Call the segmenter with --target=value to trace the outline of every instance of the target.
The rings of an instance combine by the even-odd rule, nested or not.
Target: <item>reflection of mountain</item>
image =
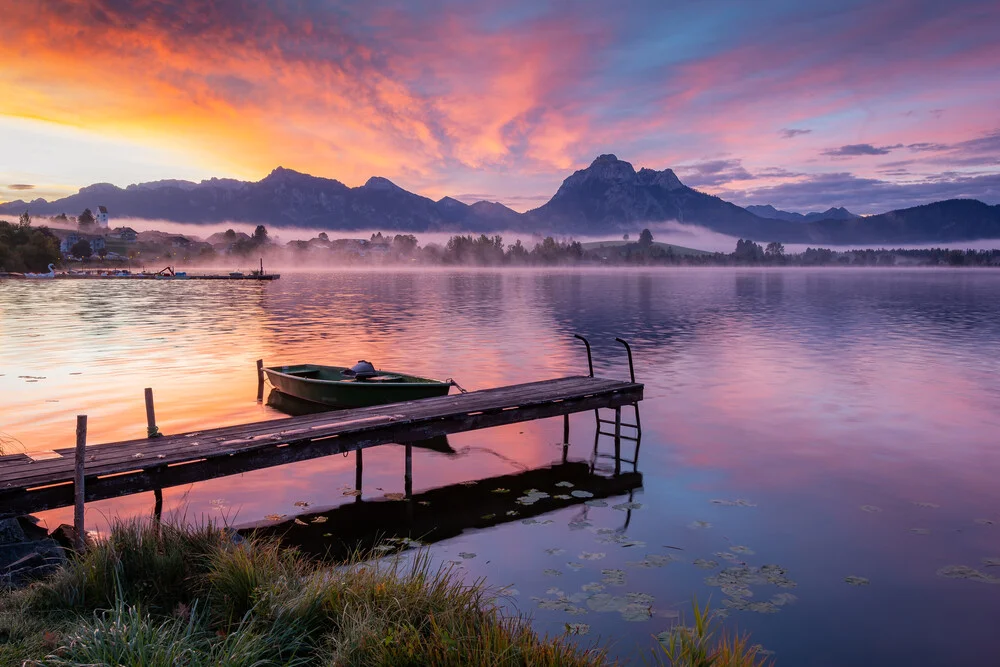
[[[480,529],[529,518],[574,505],[583,504],[588,498],[604,498],[627,493],[641,487],[642,475],[636,471],[609,478],[592,473],[589,463],[570,462],[553,466],[471,482],[461,483],[429,490],[402,501],[358,499],[325,512],[301,515],[295,519],[254,529],[263,536],[274,536],[314,557],[343,558],[358,548],[368,549],[384,538],[405,537],[431,543],[456,536],[469,529]],[[550,494],[529,504],[520,504],[516,500],[531,488]],[[586,498],[571,495],[574,491],[589,494]],[[556,486],[561,482],[569,482],[572,486]]]

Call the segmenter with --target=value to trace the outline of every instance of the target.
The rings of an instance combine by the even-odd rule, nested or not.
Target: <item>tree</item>
[[[236,238],[236,232],[230,228],[224,232],[223,236],[226,240],[231,241]]]
[[[262,225],[258,225],[255,230],[253,234],[253,241],[258,245],[266,243],[268,240],[268,233],[266,227]]]
[[[770,242],[766,247],[765,254],[772,257],[780,257],[784,255],[785,250],[783,244],[776,242]]]
[[[629,241],[630,237],[631,236],[627,233],[625,233],[622,238],[625,241]]]
[[[398,234],[393,237],[391,246],[394,253],[399,256],[411,256],[415,251],[418,244],[417,238],[411,234]]]
[[[652,245],[653,241],[653,236],[649,229],[646,228],[641,231],[639,238],[638,243],[641,247],[648,247]]]
[[[81,228],[85,228],[94,225],[96,222],[95,218],[92,212],[89,208],[85,208],[85,210],[77,217],[78,223]]]
[[[92,249],[89,241],[85,239],[80,239],[70,247],[70,253],[72,255],[84,259],[89,259],[92,254]]]
[[[101,260],[105,259],[108,253],[108,251],[106,247],[101,247],[97,252],[97,253]]]
[[[26,228],[31,226],[31,218],[27,210],[25,212],[20,216],[19,221],[20,225]]]
[[[318,234],[318,238],[323,241],[329,241],[329,237],[326,232],[321,232]]]
[[[59,240],[46,227],[36,228],[22,224],[13,224],[0,220],[0,271],[26,272],[44,272],[49,263],[56,264],[60,261]]]

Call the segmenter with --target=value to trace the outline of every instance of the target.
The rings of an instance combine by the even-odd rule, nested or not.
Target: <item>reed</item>
[[[495,595],[481,580],[467,585],[447,568],[433,568],[427,553],[415,552],[405,565],[400,559],[348,562],[336,567],[320,566],[273,542],[253,537],[236,542],[229,531],[210,524],[183,528],[134,520],[118,522],[107,537],[45,581],[30,588],[0,594],[0,663],[51,666],[86,664],[143,665],[334,665],[415,664],[457,665],[595,665],[607,662],[603,649],[584,650],[560,638],[539,638],[523,617],[505,615],[495,603]]]
[[[747,635],[732,636],[719,632],[718,624],[711,612],[708,604],[702,609],[695,600],[693,604],[693,626],[678,625],[664,637],[660,639],[660,651],[654,654],[655,664],[673,667],[766,667],[770,662],[759,645],[751,645]]]

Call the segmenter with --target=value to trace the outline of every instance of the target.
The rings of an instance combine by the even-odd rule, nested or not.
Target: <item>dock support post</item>
[[[78,553],[83,553],[85,546],[85,536],[84,513],[85,494],[84,481],[86,438],[87,434],[87,415],[77,415],[74,484],[74,512],[75,548]]]
[[[405,495],[408,499],[412,494],[412,445],[407,443],[405,446],[405,465],[404,488]]]
[[[257,378],[258,382],[257,393],[257,402],[263,402],[264,383],[263,364],[262,358],[256,361]]]
[[[619,475],[621,466],[621,427],[622,423],[621,418],[621,406],[615,408],[615,434],[614,438],[615,458],[615,475]]]
[[[163,498],[162,489],[158,488],[153,489],[154,495],[154,521],[158,524],[162,521]]]
[[[570,417],[568,413],[564,415],[563,443],[562,444],[562,463],[566,463],[568,458],[568,452],[570,433]]]
[[[144,392],[145,396],[145,403],[147,422],[147,436],[150,438],[158,437],[162,434],[160,434],[156,425],[153,396],[152,388],[145,388]]]
[[[355,489],[358,493],[355,496],[355,502],[361,502],[362,481],[363,475],[363,458],[362,449],[355,449],[356,459],[356,468]]]

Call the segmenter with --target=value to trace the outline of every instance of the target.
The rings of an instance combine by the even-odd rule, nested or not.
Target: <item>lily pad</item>
[[[543,574],[546,576],[551,576],[553,577],[562,576],[562,572],[556,569],[550,569],[552,568],[543,570]]]
[[[592,498],[594,494],[588,491],[576,489],[571,492],[572,497],[583,498]]]
[[[867,578],[854,575],[849,575],[843,580],[848,584],[856,586],[866,586],[870,584],[870,580]]]
[[[576,562],[567,562],[567,567],[574,570],[580,570],[584,568],[584,564]]]
[[[652,616],[652,609],[650,606],[641,604],[628,604],[621,612],[622,620],[630,622],[641,622],[649,620]]]
[[[606,557],[606,553],[602,552],[582,552],[578,557],[579,559],[584,560],[598,560],[602,559]]]
[[[719,499],[711,499],[709,502],[713,504],[724,506],[754,507],[756,507],[756,505],[744,499],[727,500]]]
[[[553,556],[560,555],[565,553],[565,549],[561,548],[548,548],[544,550],[548,555]]]
[[[689,524],[688,527],[694,529],[706,529],[711,527],[713,525],[709,522],[700,520],[696,520]]]
[[[496,488],[491,491],[493,493],[502,494],[509,493],[511,489],[503,488]]]
[[[295,518],[293,522],[295,524],[304,526],[309,525],[305,522],[298,518]]]
[[[719,562],[712,560],[708,560],[699,558],[692,562],[695,566],[704,569],[714,569],[719,566]]]
[[[561,487],[570,488],[574,487],[574,484],[568,481],[560,481],[555,484],[556,487]]]
[[[458,556],[463,559],[472,559],[476,557],[477,555],[476,553],[468,552],[460,552],[459,551]]]
[[[918,507],[932,509],[936,509],[940,508],[940,505],[934,503],[928,502],[915,502],[914,505]]]
[[[351,496],[355,497],[363,495],[361,494],[363,493],[359,490],[351,489],[352,490],[347,490],[343,491],[342,495],[347,496]]]
[[[400,501],[405,499],[405,493],[387,493],[383,495],[386,500],[395,501]]]
[[[931,533],[930,529],[922,528],[912,528],[908,530],[910,533],[918,535],[928,535]]]
[[[988,567],[1000,567],[1000,557],[988,557],[982,559],[982,563]]]
[[[863,511],[870,513],[879,513],[883,511],[880,507],[872,505],[863,505],[859,507]]]
[[[937,575],[947,578],[960,579],[966,579],[983,583],[994,584],[1000,584],[1000,577],[996,577],[985,573],[965,565],[951,565],[938,569]]]
[[[322,516],[317,516],[313,518],[310,522],[310,523],[317,524],[321,524],[327,522],[328,518],[329,517],[325,516],[320,515]]]
[[[586,506],[599,508],[608,507],[608,502],[598,499],[591,499],[593,500],[588,500],[584,503]]]
[[[596,582],[592,582],[582,586],[581,590],[588,592],[598,592],[604,590],[604,585],[600,583]]]
[[[618,569],[602,569],[602,583],[609,585],[618,586],[625,585],[625,571]]]
[[[612,508],[618,510],[622,511],[631,510],[637,510],[642,508],[642,504],[635,502],[627,502],[625,503],[617,504],[612,506]]]
[[[270,521],[279,521],[287,515],[281,514],[267,514],[264,518]]]
[[[296,507],[298,507],[305,508],[310,506],[310,503],[309,503],[305,501],[296,501],[292,504]]]
[[[991,519],[985,518],[978,518],[973,521],[978,525],[982,525],[987,526],[994,525],[995,522]]]
[[[731,546],[729,551],[735,554],[748,555],[754,555],[755,552],[748,547],[739,545]]]
[[[590,630],[590,626],[588,624],[580,623],[576,623],[570,624],[565,624],[566,633],[572,635],[584,635],[588,634]]]
[[[778,593],[771,598],[770,602],[776,606],[782,606],[793,603],[798,599],[796,596],[790,593]]]

